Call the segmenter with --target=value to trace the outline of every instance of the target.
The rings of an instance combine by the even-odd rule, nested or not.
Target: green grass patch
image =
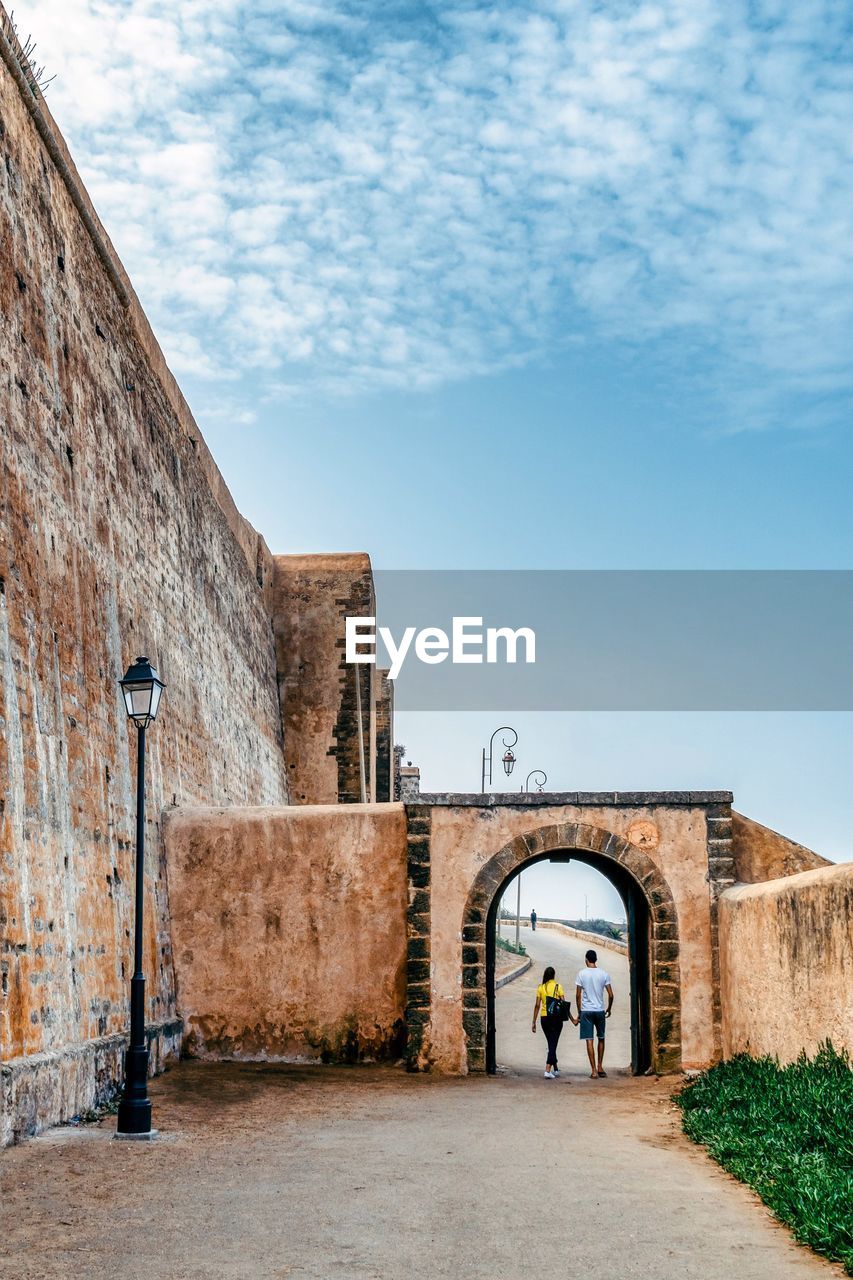
[[[781,1067],[775,1059],[740,1056],[709,1069],[686,1086],[675,1098],[682,1108],[684,1132],[703,1146],[722,1167],[755,1190],[780,1221],[790,1227],[798,1240],[832,1260],[842,1263],[853,1276],[853,1072],[848,1054],[836,1052],[828,1041],[810,1061],[804,1054],[793,1064]]]
[[[496,944],[500,949],[522,956],[526,955],[526,949],[523,943],[516,944],[496,934]]]

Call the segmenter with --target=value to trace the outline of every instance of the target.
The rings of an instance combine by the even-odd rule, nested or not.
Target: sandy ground
[[[681,1135],[669,1096],[676,1080],[639,1079],[617,1070],[604,1081],[588,1080],[576,1031],[561,1046],[562,1079],[541,1079],[542,1038],[529,1031],[535,970],[499,993],[499,1056],[508,1069],[495,1078],[452,1079],[409,1075],[395,1067],[338,1068],[186,1063],[151,1084],[156,1122],[163,1135],[151,1145],[112,1142],[113,1123],[53,1131],[0,1156],[0,1276],[24,1280],[113,1280],[223,1280],[286,1277],[459,1278],[593,1275],[599,1280],[797,1280],[842,1274],[795,1245],[746,1189],[734,1183]],[[538,967],[554,960],[555,936],[540,930],[531,946]],[[626,1027],[611,1018],[613,1065],[626,1058]],[[572,978],[575,959],[564,949],[557,967]],[[616,1008],[627,1009],[627,988],[618,980]]]

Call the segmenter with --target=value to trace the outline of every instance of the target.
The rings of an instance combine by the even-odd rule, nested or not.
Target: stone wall
[[[166,824],[173,938],[180,1012],[186,1026],[186,1049],[197,1056],[296,1061],[348,1061],[398,1058],[403,1051],[406,974],[406,821],[402,804],[358,805],[242,810],[173,810]]]
[[[828,861],[808,848],[733,810],[732,815],[732,842],[735,866],[735,877],[738,882],[751,884],[793,875],[831,865]]]
[[[826,1038],[853,1055],[853,863],[827,866],[763,884],[739,885],[724,893],[720,902],[721,982],[724,1052],[727,1057],[740,1052],[776,1056],[783,1062],[794,1060],[803,1049],[811,1055]]]
[[[764,885],[730,888],[733,858],[725,852],[731,827],[728,792],[533,796],[420,796],[417,803],[173,810],[165,823],[179,1015],[185,1020],[189,1050],[204,1057],[335,1061],[398,1056],[406,1029],[408,1066],[451,1074],[483,1069],[484,933],[488,910],[509,875],[530,861],[567,852],[615,880],[626,871],[648,901],[650,1008],[653,1064],[661,1072],[708,1066],[744,1038],[762,1001],[778,1002],[771,1034],[788,1035],[776,1014],[785,1006],[795,1029],[803,1011],[795,1008],[797,984],[815,1004],[822,1035],[850,1016],[849,994],[831,1015],[830,1003],[844,982],[850,990],[852,868],[828,868]],[[776,965],[800,965],[809,976],[764,979]],[[799,885],[818,885],[814,903]],[[733,959],[740,945],[745,953],[742,968]]]
[[[375,799],[381,802],[394,801],[394,686],[386,670],[377,669],[375,675],[376,699],[376,754]]]
[[[587,943],[589,948],[597,950],[610,950],[626,956],[629,950],[627,942],[603,936],[586,930],[581,930],[558,921],[553,921],[539,917],[537,921],[537,929],[550,929]],[[522,928],[531,928],[529,921],[522,921]]]
[[[288,799],[275,675],[274,641],[264,598],[272,563],[261,539],[236,512],[41,99],[22,91],[4,38],[0,75],[0,263],[2,434],[0,438],[0,717],[0,1056],[3,1060],[4,1133],[14,1136],[60,1118],[104,1090],[115,1072],[91,1065],[118,1060],[110,1048],[126,1026],[132,899],[135,733],[129,730],[116,683],[129,661],[146,652],[168,684],[157,724],[149,733],[145,957],[148,1019],[166,1046],[174,1044],[175,999],[167,884],[157,815],[166,807],[203,802],[282,804]]]
[[[378,799],[376,784],[376,710],[378,677],[374,664],[345,664],[345,616],[375,616],[376,606],[370,558],[364,554],[275,556],[271,603],[276,645],[281,716],[287,743],[287,770],[294,804],[358,803]]]
[[[399,1055],[406,1016],[408,1064],[449,1074],[471,1070],[472,997],[486,998],[465,979],[481,960],[479,945],[465,934],[465,912],[483,872],[498,858],[498,882],[513,868],[501,860],[507,844],[522,845],[521,860],[542,855],[544,831],[557,834],[548,847],[574,849],[605,871],[629,868],[646,894],[653,914],[650,953],[655,1062],[663,1070],[706,1065],[719,1056],[715,974],[713,862],[720,862],[728,794],[669,793],[663,797],[611,794],[599,798],[539,797],[424,797],[416,804],[301,805],[286,809],[178,809],[167,814],[165,831],[179,1015],[185,1020],[187,1048],[202,1057],[341,1060]]]

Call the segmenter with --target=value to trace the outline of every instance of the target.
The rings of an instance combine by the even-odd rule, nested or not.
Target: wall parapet
[[[741,883],[758,883],[834,865],[829,861],[803,845],[733,810],[731,816],[731,831],[736,880]]]
[[[826,1039],[853,1055],[853,863],[836,864],[763,883],[738,885],[724,892],[719,899],[723,1049],[725,1058],[744,1052],[755,1056],[770,1055],[788,1063],[805,1051],[811,1056]]]
[[[537,922],[537,928],[546,928],[562,932],[569,936],[589,943],[593,949],[608,949],[623,955],[628,955],[629,948],[626,942],[576,928],[565,924],[561,921],[554,921],[538,917]]]
[[[576,807],[586,806],[635,807],[649,806],[692,807],[714,804],[731,804],[733,799],[732,791],[715,791],[585,792],[546,792],[524,793],[516,792],[494,793],[419,793],[418,804],[434,807],[473,807],[484,808],[507,807],[530,808],[549,808],[562,805]]]

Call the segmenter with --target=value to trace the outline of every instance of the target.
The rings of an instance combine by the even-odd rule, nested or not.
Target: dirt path
[[[612,1076],[606,1081],[548,1082],[531,1073],[463,1080],[407,1075],[398,1068],[285,1068],[187,1063],[152,1085],[156,1120],[164,1136],[153,1145],[111,1142],[111,1126],[55,1131],[0,1156],[0,1276],[24,1280],[248,1280],[274,1278],[372,1277],[376,1280],[594,1275],[599,1280],[812,1280],[841,1273],[795,1246],[745,1189],[733,1183],[680,1135],[668,1096],[674,1082]]]

